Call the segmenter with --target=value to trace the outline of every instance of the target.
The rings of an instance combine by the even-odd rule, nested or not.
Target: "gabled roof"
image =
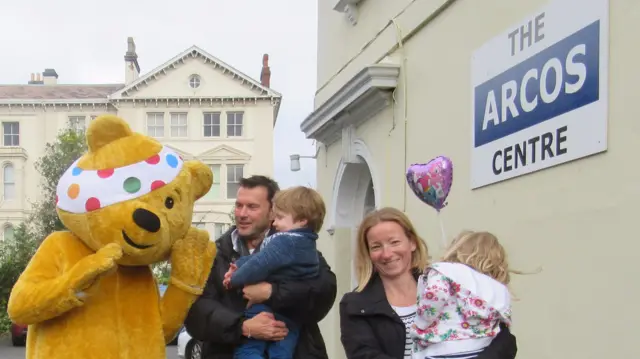
[[[113,92],[123,88],[125,84],[113,84],[77,85],[72,85],[61,84],[57,85],[0,85],[0,99],[12,99],[16,100],[33,99],[56,99],[60,100],[65,99],[106,99]]]
[[[208,160],[206,159],[213,160],[217,159],[228,158],[242,160],[249,160],[251,157],[251,155],[238,149],[237,149],[225,144],[223,144],[204,152],[196,156],[201,159]]]
[[[109,98],[120,98],[127,94],[129,91],[137,89],[140,85],[149,83],[155,81],[159,73],[164,73],[168,70],[176,67],[183,63],[186,58],[199,56],[204,58],[206,63],[209,63],[216,68],[223,72],[228,72],[232,74],[236,80],[240,81],[244,85],[254,90],[260,91],[263,96],[279,97],[283,96],[276,91],[263,85],[249,76],[236,69],[230,65],[215,57],[197,46],[194,45],[163,64],[144,75],[118,91],[113,93]]]

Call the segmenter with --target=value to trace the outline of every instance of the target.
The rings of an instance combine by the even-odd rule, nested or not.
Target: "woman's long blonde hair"
[[[374,269],[370,256],[369,248],[367,240],[367,235],[369,230],[376,225],[383,222],[395,222],[403,228],[407,237],[416,244],[416,249],[412,254],[412,259],[411,268],[414,270],[423,270],[428,264],[428,250],[426,244],[423,239],[418,236],[414,227],[409,219],[404,213],[397,209],[390,207],[385,207],[368,214],[361,223],[358,230],[355,259],[356,261],[356,273],[358,280],[358,286],[355,292],[360,292],[364,289],[371,279]]]
[[[491,277],[505,285],[510,283],[510,273],[519,274],[524,274],[509,268],[507,254],[504,248],[499,242],[496,236],[488,232],[462,231],[453,241],[442,257],[443,262],[448,262],[465,264],[482,273]]]

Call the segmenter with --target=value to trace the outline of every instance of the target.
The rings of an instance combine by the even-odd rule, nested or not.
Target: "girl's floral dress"
[[[413,352],[429,355],[446,355],[467,352],[481,349],[487,346],[492,338],[498,334],[500,321],[511,325],[510,294],[506,286],[490,277],[478,272],[463,264],[442,262],[431,265],[418,280],[417,314],[411,330],[411,336],[414,342]]]

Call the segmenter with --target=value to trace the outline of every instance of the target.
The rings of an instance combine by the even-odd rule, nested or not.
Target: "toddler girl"
[[[507,286],[510,280],[506,254],[495,236],[487,232],[462,232],[452,243],[446,251],[441,262],[435,263],[426,268],[418,281],[417,315],[411,330],[411,336],[413,340],[413,359],[453,358],[460,359],[475,358],[491,341],[498,334],[500,321],[510,326],[511,320],[511,297]]]

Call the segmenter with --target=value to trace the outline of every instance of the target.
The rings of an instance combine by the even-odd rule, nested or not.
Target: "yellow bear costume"
[[[59,181],[57,192],[57,212],[68,231],[54,232],[45,239],[12,290],[8,305],[8,314],[14,322],[29,325],[27,344],[27,359],[92,359],[166,359],[165,343],[173,338],[181,327],[191,305],[202,292],[214,260],[216,249],[207,232],[191,227],[194,202],[208,192],[212,184],[213,174],[207,166],[197,161],[184,161],[175,153],[152,138],[133,132],[123,119],[106,114],[94,120],[87,130],[88,151],[66,171]],[[172,269],[170,283],[162,299],[150,268],[150,264],[167,259],[171,259]]]

